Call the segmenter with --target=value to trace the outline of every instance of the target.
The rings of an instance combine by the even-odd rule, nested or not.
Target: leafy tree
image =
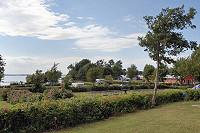
[[[62,72],[57,70],[57,67],[59,63],[56,64],[55,62],[53,66],[49,71],[48,69],[45,73],[45,75],[46,77],[49,82],[51,82],[51,85],[53,83],[57,83],[59,78],[61,77],[62,73]]]
[[[130,79],[130,81],[135,77],[138,75],[138,71],[136,66],[133,64],[132,63],[131,67],[127,68],[128,72],[127,70],[127,75]]]
[[[109,60],[108,65],[109,63],[110,67],[113,67],[115,63],[113,59]]]
[[[97,80],[95,79],[102,78],[102,76],[103,70],[101,68],[93,67],[95,68],[90,68],[88,71],[86,76],[88,81],[93,82],[95,82]]]
[[[81,80],[86,81],[86,77],[87,71],[90,69],[88,68],[95,67],[95,65],[90,63],[87,64],[83,66],[83,67],[79,69],[77,76],[78,79]]]
[[[111,69],[112,69],[112,76],[116,78],[119,78],[122,72],[122,68],[118,65],[114,65]]]
[[[112,69],[110,68],[112,67],[104,67],[103,70],[103,77],[107,76],[108,75],[112,75],[113,73]]]
[[[99,60],[94,64],[99,68],[101,68],[105,66],[106,62],[105,63],[103,59]]]
[[[174,60],[170,57],[172,56],[176,56],[180,53],[188,49],[192,49],[197,47],[197,43],[193,41],[188,41],[184,39],[182,33],[176,32],[179,30],[187,29],[189,27],[193,29],[197,27],[196,26],[192,24],[191,20],[194,19],[194,15],[197,13],[195,9],[194,8],[190,8],[189,13],[185,14],[184,5],[181,7],[171,9],[167,8],[166,9],[162,9],[161,13],[155,17],[151,16],[144,16],[145,21],[148,26],[149,30],[145,37],[138,37],[139,43],[140,46],[145,48],[145,52],[146,50],[149,54],[149,57],[153,59],[153,60],[157,62],[156,76],[155,81],[154,95],[152,99],[152,104],[156,103],[155,102],[157,89],[158,78],[159,72],[159,66],[161,63],[163,61],[170,64],[174,62]]]
[[[163,82],[164,80],[164,76],[165,78],[168,73],[169,75],[169,69],[166,64],[161,63],[159,66],[159,70],[158,81]],[[154,71],[153,75],[151,77],[152,80],[155,79],[156,73],[156,71]]]
[[[115,65],[116,65],[122,68],[122,61],[120,60],[116,62]]]
[[[27,83],[33,83],[33,75],[27,75],[26,80]]]
[[[88,59],[84,59],[74,65],[71,64],[67,67],[69,71],[69,73],[67,74],[71,75],[73,80],[85,80],[86,78],[85,77],[87,76],[85,76],[87,72],[86,72],[88,69],[88,67],[86,71],[86,67],[84,67],[85,65],[90,64],[91,64],[91,61]]]
[[[190,73],[189,70],[190,72],[191,66],[190,68],[190,63],[189,58],[185,58],[181,57],[182,58],[178,58],[175,63],[174,63],[172,68],[171,69],[171,75],[173,75],[178,78],[180,78],[180,83],[182,83],[184,77]]]
[[[146,64],[143,71],[142,75],[145,77],[148,82],[149,82],[149,81],[154,73],[155,69],[156,68],[152,65],[148,64]]]
[[[4,70],[5,63],[1,55],[0,56],[0,82],[4,76],[4,74],[5,68]]]
[[[190,69],[190,74],[198,81],[200,82],[200,46],[199,44],[199,48],[193,52],[190,58],[190,68],[189,71]]]
[[[106,75],[105,78],[106,81],[112,82],[113,80],[112,76],[110,75]]]
[[[42,92],[45,90],[42,90],[42,84],[44,81],[44,73],[42,73],[42,70],[36,70],[35,74],[30,75],[27,77],[30,77],[30,81],[28,81],[34,84],[34,90],[31,91],[35,92]]]

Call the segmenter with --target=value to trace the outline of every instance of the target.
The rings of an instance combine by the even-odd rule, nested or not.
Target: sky
[[[59,63],[58,68],[64,74],[68,74],[67,66],[76,63],[83,59],[88,59],[94,62],[101,59],[108,61],[111,59],[115,61],[121,60],[124,68],[130,67],[134,63],[139,70],[143,70],[145,64],[150,64],[155,65],[155,62],[150,59],[147,52],[145,52],[143,48],[138,45],[137,36],[144,36],[148,32],[148,28],[142,16],[155,16],[159,14],[163,8],[175,8],[184,5],[187,13],[190,7],[197,9],[197,14],[192,22],[198,27],[195,29],[189,29],[181,31],[185,39],[200,42],[200,37],[199,33],[200,29],[200,0],[116,0],[0,0],[0,54],[6,62],[5,71],[6,74],[33,74],[38,68],[44,72],[51,68],[54,63]],[[188,51],[178,56],[180,57],[190,55],[192,51]]]

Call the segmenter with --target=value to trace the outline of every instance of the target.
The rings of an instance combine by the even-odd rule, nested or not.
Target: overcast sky
[[[38,69],[45,71],[53,66],[53,63],[60,63],[58,67],[64,74],[68,74],[67,66],[86,58],[94,62],[100,59],[105,59],[105,61],[112,59],[115,61],[120,60],[123,62],[123,67],[126,68],[133,64],[135,64],[139,70],[143,70],[144,64],[156,64],[148,56],[148,54],[138,45],[137,36],[144,36],[148,30],[143,17],[147,15],[152,16],[158,15],[161,11],[162,8],[173,8],[182,6],[184,3],[187,12],[190,6],[198,10],[193,23],[198,27],[194,30],[190,29],[183,31],[184,38],[196,41],[200,44],[200,0],[0,0],[0,53],[6,61],[5,73],[9,74],[14,73],[14,74],[23,73],[32,74]],[[191,54],[191,50],[180,55],[181,56],[186,56]]]

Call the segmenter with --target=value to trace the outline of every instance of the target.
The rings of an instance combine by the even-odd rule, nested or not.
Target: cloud
[[[138,46],[138,44],[137,37],[141,35],[145,35],[142,33],[134,33],[136,34],[132,34],[121,37],[116,38],[106,37],[102,37],[94,38],[96,37],[90,38],[86,38],[77,40],[75,43],[76,46],[81,48],[84,49],[99,50],[107,52],[115,52],[123,50],[121,49],[131,48],[137,46]]]
[[[0,29],[1,29],[0,33],[1,35],[16,36],[24,36],[35,37],[41,39],[55,40],[74,39],[85,38],[93,36],[103,36],[111,33],[107,27],[105,27],[97,25],[89,25],[81,27],[75,26],[74,27],[75,22],[66,22],[69,20],[70,16],[66,14],[62,14],[56,13],[50,10],[51,5],[46,2],[50,0],[7,0],[3,1],[0,1]],[[87,18],[89,19],[93,19],[95,18],[89,17]],[[65,22],[65,24],[61,25],[61,22]],[[65,28],[63,27],[68,26]],[[81,17],[78,18],[81,19]]]
[[[66,14],[61,14],[53,12],[50,8],[52,4],[46,3],[50,0],[2,0],[0,3],[0,35],[15,36],[22,36],[35,37],[39,39],[48,40],[55,40],[74,39],[78,39],[75,41],[75,45],[82,49],[94,49],[109,52],[114,52],[119,51],[125,48],[130,48],[136,46],[137,42],[136,38],[131,38],[132,35],[121,37],[121,36],[113,38],[112,35],[117,34],[111,31],[110,31],[108,27],[99,25],[92,25],[94,24],[86,25],[81,27],[77,26],[75,22],[69,22],[70,16]],[[127,15],[125,20],[133,18],[131,15]],[[93,20],[93,17],[87,17],[86,19]],[[78,17],[78,19],[84,19],[83,17]]]
[[[76,17],[81,20],[84,18],[82,17]]]
[[[129,14],[128,16],[124,16],[123,21],[128,22],[135,18],[136,17],[131,17],[133,16]]]
[[[143,33],[133,33],[135,34],[130,34],[123,37],[129,38],[133,38],[137,39],[139,37],[145,36],[147,34]]]
[[[90,20],[94,20],[94,18],[92,17],[87,17],[86,19]]]
[[[76,24],[75,22],[69,22],[64,24],[66,26],[72,26]]]

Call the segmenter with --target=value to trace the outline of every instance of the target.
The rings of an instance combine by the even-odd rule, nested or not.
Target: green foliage
[[[1,55],[0,56],[0,82],[1,80],[4,76],[4,75],[5,67],[4,69],[5,63]]]
[[[200,99],[200,90],[198,89],[192,89],[194,90],[190,89],[187,89],[185,92],[185,100],[187,101],[191,100],[195,100],[196,101]]]
[[[183,30],[188,28],[189,27],[193,29],[197,27],[196,26],[192,24],[192,20],[197,12],[194,8],[190,8],[189,13],[185,13],[184,6],[184,5],[181,7],[171,9],[167,8],[166,9],[162,9],[161,13],[155,17],[151,16],[144,16],[145,21],[148,26],[149,30],[145,37],[138,37],[139,43],[140,46],[145,48],[145,52],[146,50],[149,54],[149,57],[153,59],[153,60],[157,62],[156,76],[155,81],[155,93],[152,102],[154,103],[155,101],[157,88],[159,69],[159,65],[163,62],[169,63],[169,64],[174,62],[174,60],[171,56],[176,56],[182,52],[183,52],[189,49],[193,49],[197,47],[197,42],[193,41],[188,41],[184,39],[182,33],[178,32],[178,30]]]
[[[142,75],[146,78],[147,81],[149,81],[154,73],[155,69],[156,68],[152,65],[148,64],[146,64],[143,71]]]
[[[31,102],[38,101],[40,96],[37,97],[36,94],[33,93],[27,90],[10,90],[7,94],[7,102],[12,103],[10,104],[14,104],[26,102]]]
[[[8,95],[7,95],[10,90],[10,88],[0,88],[0,100],[7,101]]]
[[[42,87],[43,89],[42,84],[44,81],[44,73],[43,75],[42,70],[36,70],[35,74],[32,75],[27,77],[29,81],[29,77],[31,79],[31,83],[35,84],[34,85],[34,89],[30,90],[33,92],[43,92],[44,90],[43,91]]]
[[[97,80],[95,79],[102,78],[102,76],[103,70],[101,68],[93,67],[95,68],[90,68],[88,71],[86,76],[88,81],[93,82],[95,82]]]
[[[55,88],[47,90],[46,89],[43,93],[43,100],[51,100],[49,101],[54,100],[69,98],[73,97],[72,91],[70,90],[65,89],[64,87],[60,88],[55,87]]]
[[[196,80],[200,82],[200,46],[199,44],[199,48],[195,50],[192,54],[190,58],[190,73]]]
[[[113,82],[113,79],[111,75],[106,75],[105,78],[105,80],[109,82]]]
[[[111,75],[115,78],[119,78],[122,72],[122,68],[118,65],[114,65],[111,69],[112,69],[112,74],[114,75]]]
[[[152,93],[145,93],[141,94],[135,94],[119,96],[91,98],[84,98],[65,100],[55,101],[53,102],[47,101],[30,103],[30,102],[15,105],[13,109],[0,108],[0,117],[1,121],[0,126],[0,132],[17,132],[15,133],[22,132],[43,132],[46,130],[50,130],[62,128],[70,127],[85,123],[88,123],[101,120],[109,117],[115,115],[134,112],[139,109],[147,109],[151,107],[151,99],[153,95]],[[172,90],[158,93],[158,98],[155,105],[160,105],[164,103],[173,102],[184,100],[181,96],[183,93],[183,91]]]
[[[169,75],[169,69],[166,64],[160,64],[159,69],[158,80],[161,82],[165,81],[164,80],[164,76],[165,78],[168,73]],[[156,71],[155,70],[152,76],[151,77],[152,82],[154,80],[156,75]]]
[[[138,72],[137,67],[133,64],[132,63],[131,67],[127,68],[128,72],[127,70],[127,75],[130,79],[131,80],[138,75]]]
[[[59,65],[54,63],[53,67],[49,70],[45,72],[45,76],[50,83],[52,84],[53,82],[53,84],[58,82],[58,79],[61,77],[62,73],[62,72],[57,70],[57,66]]]

